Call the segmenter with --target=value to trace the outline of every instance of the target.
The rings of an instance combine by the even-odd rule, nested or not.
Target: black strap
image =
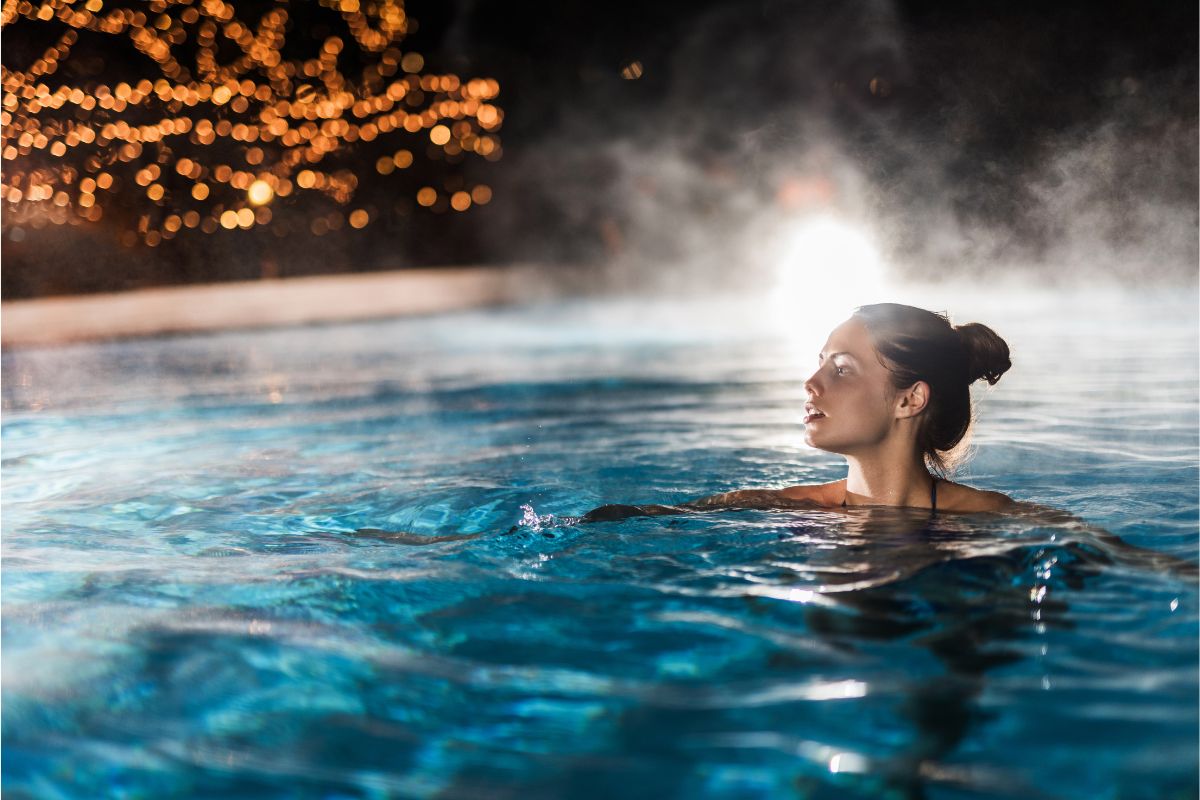
[[[937,487],[938,479],[933,477],[931,485],[931,496],[930,500],[931,504],[931,512],[937,512]],[[843,508],[847,507],[847,503],[845,495],[841,504]]]

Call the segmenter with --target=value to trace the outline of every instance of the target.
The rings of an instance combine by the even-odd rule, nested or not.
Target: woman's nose
[[[810,396],[820,396],[820,386],[818,380],[818,373],[814,372],[809,378],[804,381],[803,388]]]

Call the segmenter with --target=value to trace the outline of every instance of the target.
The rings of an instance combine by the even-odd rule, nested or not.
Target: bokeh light
[[[319,4],[298,5],[281,0],[270,7],[213,0],[156,0],[133,7],[114,7],[102,0],[10,0],[4,3],[0,24],[7,36],[48,38],[52,45],[18,69],[4,64],[0,138],[2,230],[24,237],[27,227],[95,222],[111,209],[121,243],[154,245],[186,231],[238,230],[266,224],[291,226],[319,235],[343,228],[348,207],[368,180],[430,181],[431,174],[449,173],[468,155],[494,162],[503,153],[497,133],[503,122],[497,80],[426,72],[426,58],[400,46],[414,25],[400,0],[320,0]],[[402,172],[414,166],[413,149],[397,145],[414,135],[428,138],[423,177]],[[152,71],[136,80],[104,67],[110,62],[125,67],[130,49]],[[471,188],[457,190],[453,207],[461,211],[481,202]],[[440,195],[428,185],[415,193],[420,207],[432,208]],[[374,215],[360,209],[349,214],[350,228],[363,228]],[[314,27],[296,23],[319,12],[337,23]]]
[[[247,198],[251,205],[256,206],[264,205],[272,200],[275,194],[273,189],[267,181],[259,179],[252,182],[247,190]]]

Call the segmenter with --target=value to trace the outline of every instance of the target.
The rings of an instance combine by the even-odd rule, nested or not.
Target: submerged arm
[[[694,512],[741,509],[789,509],[812,508],[818,505],[811,500],[798,500],[786,497],[778,490],[738,490],[709,496],[675,505],[634,505],[612,504],[601,506],[588,512],[582,517],[581,522],[615,521],[635,517],[683,514]]]
[[[1106,554],[1115,560],[1126,564],[1193,579],[1200,575],[1200,565],[1170,554],[1133,545],[1107,530],[1087,522],[1066,511],[1030,503],[1015,503],[1014,511],[1034,521],[1070,527],[1086,534],[1103,547]]]
[[[580,522],[585,523],[615,521],[636,517],[655,516],[687,513],[690,509],[683,506],[648,505],[607,504],[591,510],[582,516]]]

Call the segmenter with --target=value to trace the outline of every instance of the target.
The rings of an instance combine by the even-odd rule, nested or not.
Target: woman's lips
[[[803,419],[803,423],[807,425],[817,420],[824,418],[826,416],[821,412],[813,412],[806,415]]]

